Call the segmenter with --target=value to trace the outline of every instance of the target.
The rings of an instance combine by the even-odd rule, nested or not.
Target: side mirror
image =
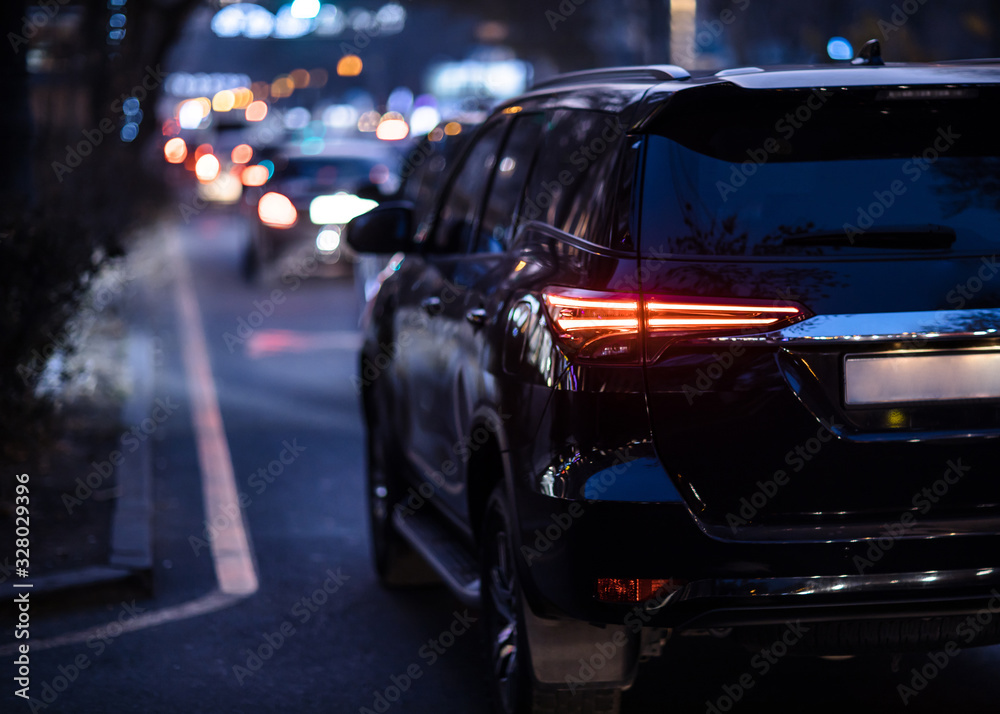
[[[402,251],[409,252],[416,250],[418,246],[413,239],[413,205],[408,202],[399,201],[385,203],[360,216],[353,219],[345,226],[347,244],[358,253],[388,254]]]

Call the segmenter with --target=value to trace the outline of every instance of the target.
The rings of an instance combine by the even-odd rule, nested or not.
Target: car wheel
[[[533,681],[531,655],[524,621],[522,592],[516,565],[509,505],[501,483],[495,489],[488,503],[481,541],[481,587],[482,611],[487,660],[495,708],[499,714],[555,714],[559,712],[573,712],[581,714],[617,714],[620,710],[620,690],[568,690],[541,688]]]
[[[388,426],[376,411],[369,416],[367,459],[367,497],[371,545],[375,569],[381,583],[390,588],[420,585],[439,582],[436,575],[427,563],[397,531],[392,521],[393,511],[404,499],[406,490],[403,479],[399,474],[399,456],[392,439],[388,435]]]

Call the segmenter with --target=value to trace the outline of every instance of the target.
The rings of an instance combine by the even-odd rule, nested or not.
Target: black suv
[[[431,220],[417,225],[407,204],[384,205],[350,224],[348,242],[358,251],[395,253],[370,308],[358,378],[368,427],[368,486],[376,567],[386,584],[417,583],[428,563],[463,601],[480,605],[500,711],[618,711],[620,691],[633,683],[638,663],[680,632],[729,633],[747,645],[785,641],[795,654],[834,656],[990,644],[1000,641],[1000,278],[1000,131],[1000,65],[990,61],[885,65],[871,51],[856,65],[734,69],[696,78],[673,66],[614,69],[563,76],[499,107],[473,137],[442,190]]]

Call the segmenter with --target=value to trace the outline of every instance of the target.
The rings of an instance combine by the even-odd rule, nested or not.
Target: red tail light
[[[282,194],[275,192],[270,192],[262,196],[258,203],[258,214],[262,222],[268,226],[278,228],[290,228],[297,222],[297,211],[290,199]]]
[[[809,316],[804,308],[792,305],[776,305],[769,301],[662,297],[648,298],[643,302],[638,296],[609,292],[553,287],[543,291],[543,300],[552,323],[562,343],[578,358],[623,363],[636,363],[640,361],[639,334],[642,327],[648,338],[647,360],[655,359],[672,338],[697,334],[736,334],[777,329]]]
[[[543,294],[543,299],[550,318],[561,340],[570,350],[581,358],[623,362],[636,362],[639,352],[639,303],[636,297],[604,292],[558,288],[549,288]]]

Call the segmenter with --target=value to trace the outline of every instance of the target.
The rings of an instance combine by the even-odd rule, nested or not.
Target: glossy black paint
[[[499,250],[478,250],[438,236],[431,225],[385,280],[372,305],[360,364],[364,390],[384,390],[398,408],[391,418],[414,485],[433,483],[432,504],[465,543],[475,547],[486,496],[497,482],[509,492],[519,527],[519,565],[531,609],[539,615],[621,624],[631,609],[595,600],[596,578],[674,578],[686,583],[710,583],[686,599],[654,608],[645,625],[683,628],[763,624],[795,616],[828,620],[973,612],[1000,582],[995,573],[1000,543],[1000,479],[996,479],[1000,408],[997,400],[853,408],[843,402],[843,361],[848,354],[1000,348],[1000,291],[988,279],[959,306],[953,296],[992,256],[921,251],[833,256],[647,255],[642,251],[644,202],[656,200],[653,188],[643,183],[644,132],[679,93],[726,85],[748,91],[782,88],[996,84],[1000,77],[995,66],[888,66],[883,67],[811,68],[662,82],[612,81],[550,86],[507,103],[470,142],[467,158],[484,136],[509,136],[514,123],[544,116],[547,125],[530,157],[532,169]],[[551,286],[576,287],[634,296],[764,300],[804,307],[809,318],[782,330],[676,338],[647,353],[652,362],[605,364],[577,360],[561,343],[542,305],[542,291]],[[599,187],[575,196],[576,177],[548,198],[553,207],[567,194],[566,206],[541,208],[531,185],[539,165],[567,156],[554,127],[581,122],[580,137],[598,126],[617,127],[584,172],[600,173]],[[801,578],[798,594],[768,600],[751,592],[723,600],[710,594],[747,579]],[[902,592],[879,590],[884,575],[927,573],[928,588]],[[809,578],[849,575],[859,587],[810,595]],[[473,213],[481,216],[493,184],[486,182]],[[504,165],[500,149],[482,166],[489,173]],[[452,184],[445,187],[437,211],[451,198]],[[935,586],[935,572],[957,573]]]

